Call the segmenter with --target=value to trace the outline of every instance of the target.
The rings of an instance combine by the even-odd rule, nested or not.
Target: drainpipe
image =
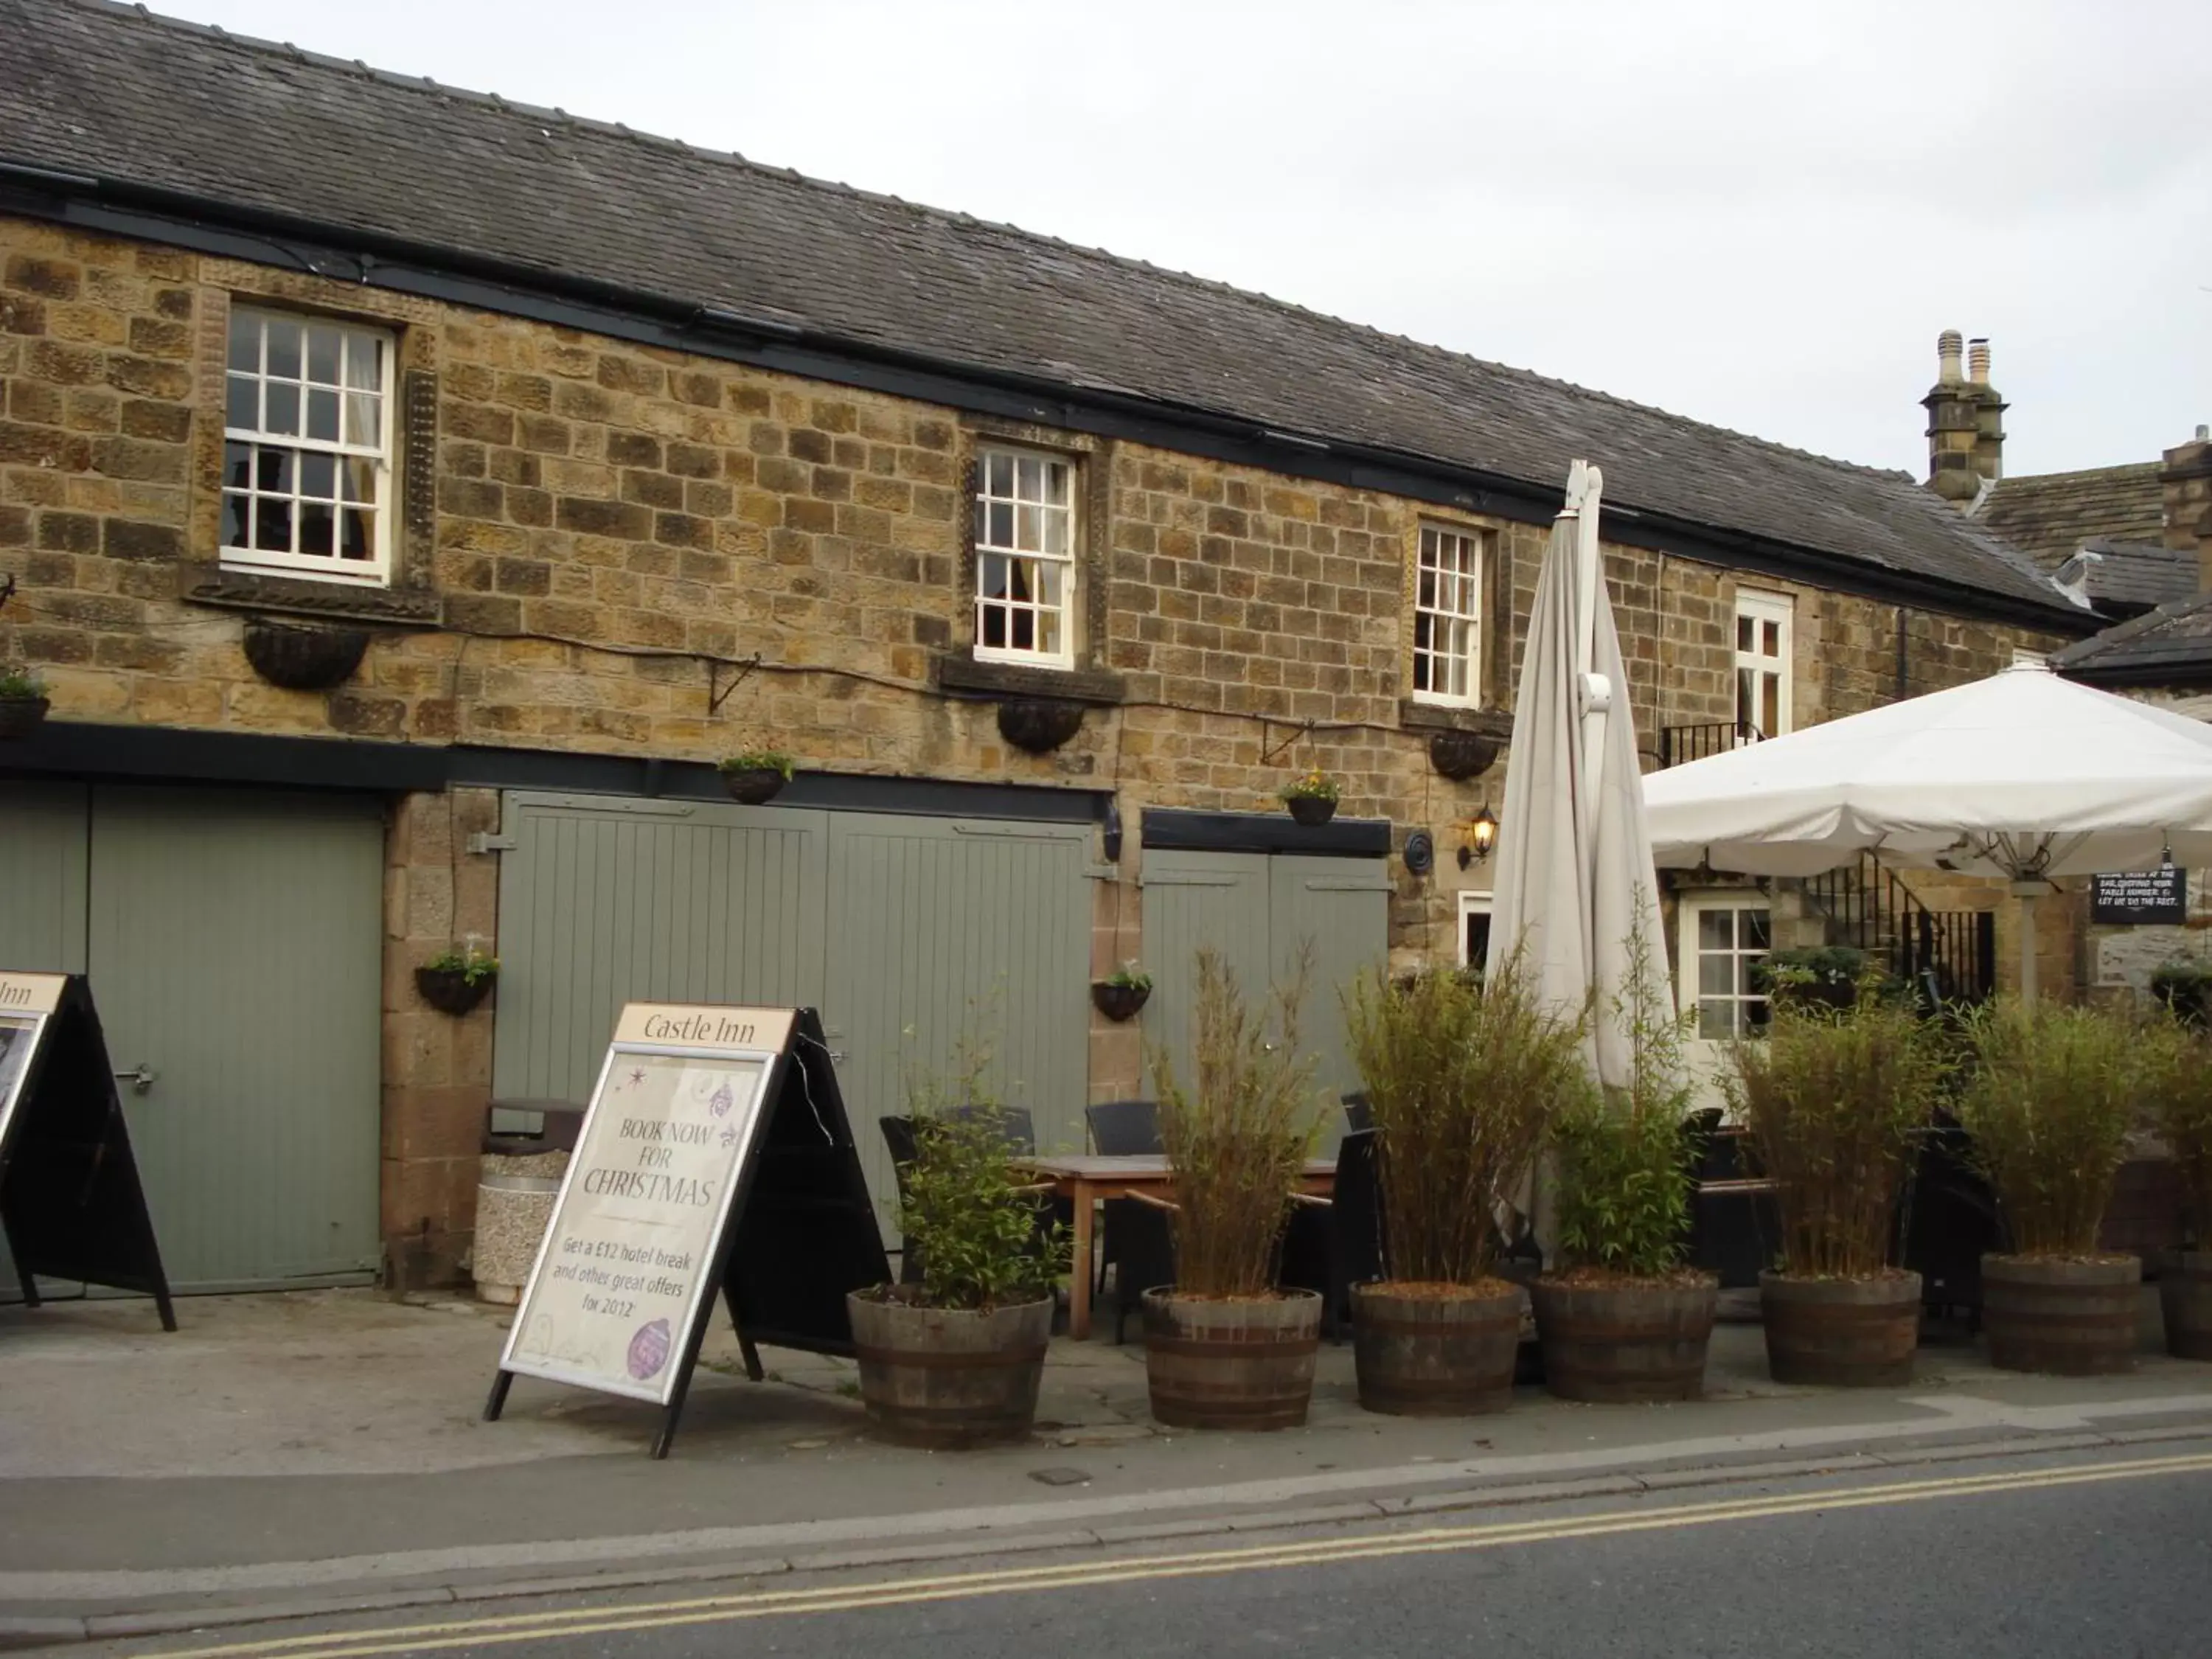
[[[1908,675],[1908,612],[1903,605],[1896,607],[1896,624],[1893,700],[1903,701],[1907,696]]]

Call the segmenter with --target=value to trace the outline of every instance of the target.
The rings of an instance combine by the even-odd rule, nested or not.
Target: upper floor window
[[[231,313],[228,359],[222,557],[224,565],[360,583],[384,583],[389,577],[392,465],[392,337],[383,331],[306,317],[237,307]]]
[[[1791,731],[1792,601],[1785,596],[1738,591],[1735,604],[1735,641],[1736,718],[1740,737],[1747,726],[1761,738],[1779,736]]]
[[[993,447],[979,454],[974,510],[975,568],[975,654],[980,658],[1066,667],[1073,665],[1073,609],[1077,533],[1073,463],[1032,452]]]
[[[1425,526],[1420,530],[1417,570],[1413,686],[1416,701],[1471,706],[1480,700],[1480,631],[1482,542],[1479,534]]]

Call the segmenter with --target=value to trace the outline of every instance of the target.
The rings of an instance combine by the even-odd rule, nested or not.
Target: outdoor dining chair
[[[1173,1281],[1174,1269],[1171,1234],[1166,1213],[1133,1200],[1121,1199],[1104,1202],[1093,1290],[1094,1298],[1105,1295],[1109,1268],[1114,1269],[1115,1341],[1121,1343],[1127,1316],[1139,1307],[1144,1290]],[[1093,1151],[1101,1155],[1158,1155],[1163,1151],[1156,1101],[1125,1098],[1087,1106],[1085,1118]]]
[[[1280,1282],[1288,1286],[1316,1291],[1323,1296],[1323,1333],[1331,1342],[1340,1341],[1349,1322],[1351,1285],[1380,1279],[1386,1273],[1376,1130],[1366,1128],[1348,1132],[1339,1145],[1333,1193],[1327,1198],[1301,1195],[1285,1231]]]

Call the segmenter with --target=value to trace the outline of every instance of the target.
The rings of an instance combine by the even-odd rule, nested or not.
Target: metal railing
[[[1835,941],[1880,958],[1891,973],[1936,1001],[1970,1003],[1986,1001],[1995,989],[1995,916],[1992,911],[1936,911],[1923,904],[1893,873],[1869,854],[1855,865],[1806,879],[1803,888],[1808,901],[1831,921]]]
[[[1662,727],[1659,732],[1658,763],[1662,768],[1669,768],[1757,743],[1763,735],[1755,725],[1747,721],[1723,721]]]

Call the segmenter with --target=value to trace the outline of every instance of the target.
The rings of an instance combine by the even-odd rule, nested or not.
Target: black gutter
[[[313,275],[776,372],[984,414],[1146,443],[1195,455],[1534,524],[1549,524],[1563,495],[1528,481],[1409,452],[1285,431],[1245,416],[951,361],[776,319],[750,318],[682,299],[133,181],[85,176],[0,159],[0,208],[83,230],[269,265],[272,252]],[[1868,598],[2065,633],[2077,620],[2061,607],[1876,566],[1621,502],[1607,521],[1607,541]]]

